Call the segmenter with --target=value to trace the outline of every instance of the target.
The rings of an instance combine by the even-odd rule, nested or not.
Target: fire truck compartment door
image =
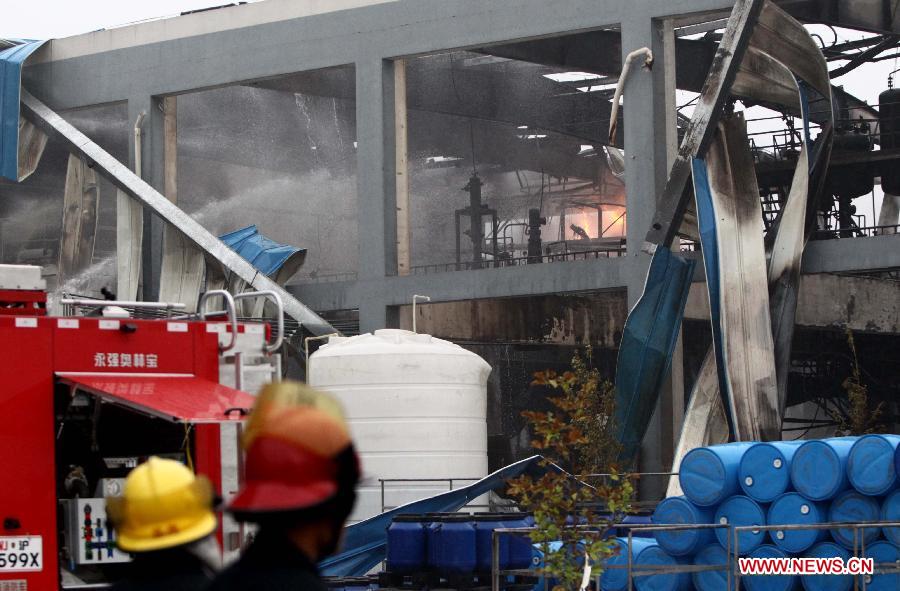
[[[64,383],[94,395],[107,402],[117,404],[130,409],[174,422],[191,423],[224,423],[239,422],[252,407],[255,399],[250,394],[195,376],[160,376],[156,375],[126,376],[113,374],[93,375],[58,373],[58,378]]]

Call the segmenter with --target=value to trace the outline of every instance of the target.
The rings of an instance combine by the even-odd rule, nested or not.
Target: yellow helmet
[[[144,463],[132,470],[124,484],[123,497],[107,498],[107,513],[117,529],[117,543],[120,549],[129,552],[144,552],[170,548],[202,539],[217,529],[217,519],[212,509],[213,501],[212,486],[205,477],[197,477],[183,464],[173,460],[151,457]]]

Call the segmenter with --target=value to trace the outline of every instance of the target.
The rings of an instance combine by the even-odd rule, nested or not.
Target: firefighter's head
[[[266,386],[261,392],[245,428],[243,444],[246,453],[244,485],[227,507],[239,520],[258,522],[263,530],[280,529],[290,534],[301,532],[308,538],[312,535],[314,548],[309,547],[310,539],[304,549],[315,560],[335,551],[341,528],[352,510],[356,497],[355,488],[360,476],[359,462],[340,406],[334,398],[296,382],[280,382]]]
[[[144,463],[132,470],[125,482],[122,497],[107,498],[107,512],[117,531],[117,544],[123,551],[138,553],[168,549],[198,541],[208,536],[217,529],[217,520],[213,510],[213,493],[211,483],[204,477],[196,477],[189,468],[174,460],[151,457]]]

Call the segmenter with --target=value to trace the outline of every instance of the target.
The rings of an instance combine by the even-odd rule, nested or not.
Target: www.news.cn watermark
[[[741,557],[738,561],[741,575],[874,575],[874,558],[866,558],[852,557],[846,560],[840,557],[820,558],[805,558],[801,557],[787,558],[757,558]]]

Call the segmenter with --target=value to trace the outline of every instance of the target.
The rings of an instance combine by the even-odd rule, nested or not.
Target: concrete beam
[[[526,265],[502,268],[416,275],[365,280],[353,282],[315,283],[288,286],[288,290],[315,309],[322,311],[359,308],[365,300],[378,299],[388,306],[409,304],[414,294],[430,295],[433,301],[457,301],[475,299],[511,297],[525,295],[567,293],[582,291],[591,291],[623,287],[626,264],[626,257],[615,258],[561,263]]]
[[[730,9],[732,0],[609,0],[601,3],[594,0],[566,0],[563,5],[542,0],[494,0],[485,3],[466,0],[405,0],[317,14],[286,10],[309,2],[300,0],[270,4],[283,8],[283,20],[257,18],[255,11],[272,9],[264,3],[242,6],[231,21],[193,35],[183,23],[212,19],[219,22],[221,15],[206,13],[119,28],[51,42],[23,72],[25,87],[55,110],[115,101],[138,95],[167,95],[278,76],[295,72],[352,63],[362,59],[385,58],[427,54],[449,49],[471,48],[608,27],[628,18],[638,20],[679,14]]]
[[[802,266],[802,273],[841,273],[886,270],[900,268],[900,234],[870,237],[828,240],[818,240],[809,242],[804,252]]]
[[[889,334],[900,333],[900,281],[822,273],[802,275],[796,319],[797,326],[813,328],[843,328],[848,326],[854,331]],[[704,283],[693,283],[685,310],[685,319],[707,321],[709,317],[708,295]]]
[[[358,308],[364,299],[376,294],[392,306],[406,304],[414,293],[431,295],[433,302],[521,296],[594,290],[619,289],[627,285],[628,258],[622,257],[608,259],[417,275],[397,278],[383,278],[355,281],[310,283],[287,286],[289,290],[315,310],[326,311]],[[888,268],[900,268],[900,234],[875,237],[809,242],[804,255],[803,270],[804,274],[876,271]],[[691,298],[705,297],[703,266],[697,264]],[[689,311],[686,318],[700,318],[700,313]]]

